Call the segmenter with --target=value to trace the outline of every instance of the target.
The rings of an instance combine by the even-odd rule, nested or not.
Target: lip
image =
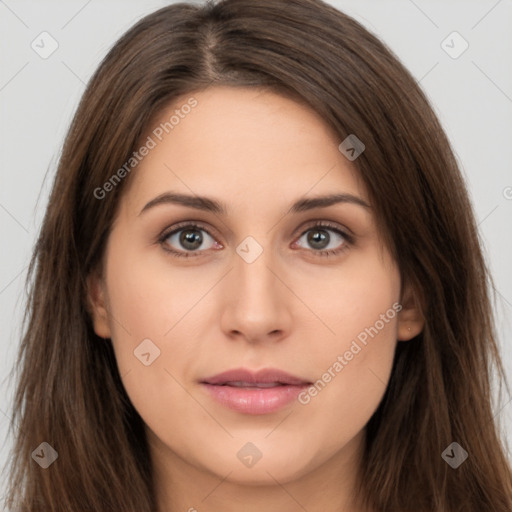
[[[200,383],[210,396],[223,405],[233,410],[247,414],[265,414],[275,412],[296,399],[300,392],[312,384],[311,382],[278,369],[269,368],[253,372],[243,368],[238,368],[204,379]]]

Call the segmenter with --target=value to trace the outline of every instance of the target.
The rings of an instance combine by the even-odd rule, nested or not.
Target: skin
[[[102,272],[89,276],[89,291],[95,333],[112,341],[117,362],[128,396],[146,424],[160,512],[260,510],[300,511],[362,511],[352,497],[364,441],[364,428],[384,395],[397,342],[411,340],[424,326],[411,291],[401,286],[399,271],[378,234],[372,209],[345,202],[298,213],[286,213],[295,200],[339,192],[356,196],[369,204],[366,191],[354,167],[337,148],[341,140],[312,109],[293,100],[262,89],[217,86],[193,94],[199,104],[138,164],[122,197],[104,257]],[[365,329],[374,325],[397,302],[403,307],[306,406],[296,401],[271,414],[251,415],[233,411],[211,399],[198,381],[232,368],[278,368],[315,383]],[[148,202],[166,191],[212,197],[227,206],[225,216],[171,203],[160,204],[140,213]],[[178,233],[159,244],[158,236],[181,221],[200,221],[208,231],[192,231],[203,236],[203,243],[194,251],[180,243]],[[147,337],[160,349],[160,355],[147,367],[134,356],[134,350]],[[248,264],[235,249],[249,235],[264,249],[256,260]],[[249,441],[263,454],[252,468],[241,463],[236,453]],[[328,249],[345,249],[328,257],[317,254],[322,248],[307,239],[320,231],[329,238]],[[329,228],[314,228],[315,220],[325,221],[353,234],[352,243]],[[167,120],[192,94],[173,103],[154,124]],[[189,258],[174,256],[164,248],[193,253]]]

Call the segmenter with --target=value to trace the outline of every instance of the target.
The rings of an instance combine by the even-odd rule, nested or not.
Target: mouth
[[[283,371],[275,369],[266,369],[254,372],[242,368],[228,371],[200,381],[201,385],[211,398],[229,409],[246,414],[269,414],[283,408],[297,398],[298,394],[312,384],[311,382]]]
[[[312,384],[308,380],[291,374],[282,370],[273,368],[269,368],[253,371],[243,368],[238,368],[229,370],[202,380],[203,383],[215,385],[226,385],[236,387],[273,387],[281,385],[294,385],[298,386]]]
[[[279,386],[285,386],[290,384],[278,382],[266,382],[268,383],[260,382],[256,382],[256,383],[236,381],[231,381],[221,384],[216,384],[214,385],[227,386],[242,388],[271,388]]]

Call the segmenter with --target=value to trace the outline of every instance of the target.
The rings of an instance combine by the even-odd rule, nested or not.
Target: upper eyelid
[[[354,236],[351,230],[333,221],[328,221],[324,219],[315,219],[313,220],[309,220],[294,232],[294,237],[299,236],[300,237],[306,232],[316,227],[338,232],[350,242]],[[211,233],[212,230],[206,224],[201,221],[195,221],[192,220],[188,221],[183,221],[176,224],[170,228],[163,231],[158,240],[165,241],[170,236],[188,227],[195,227],[208,233],[212,238],[216,238],[215,230]],[[296,234],[298,230],[300,233]]]
[[[211,233],[211,228],[210,228],[200,221],[184,221],[176,224],[169,228],[164,229],[158,239],[165,239],[175,233],[185,229],[189,227],[196,227],[207,232],[210,236],[214,237],[215,235]]]

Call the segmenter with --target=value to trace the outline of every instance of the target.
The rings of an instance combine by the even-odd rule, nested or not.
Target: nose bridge
[[[274,274],[279,266],[277,261],[276,254],[270,243],[271,237],[261,237],[261,242],[254,237],[247,237],[237,246],[234,258],[234,267],[230,277],[230,298],[224,303],[228,306],[223,313],[223,327],[226,331],[242,333],[247,339],[255,340],[260,339],[273,332],[286,330],[286,299],[283,293],[282,285]]]
[[[235,259],[235,279],[240,292],[248,300],[255,305],[258,304],[268,304],[272,299],[275,294],[276,280],[274,274],[268,269],[273,267],[275,262],[275,253],[271,245],[271,240],[268,236],[263,241],[263,237],[259,237],[261,243],[254,236],[247,236],[236,248],[237,256]]]

